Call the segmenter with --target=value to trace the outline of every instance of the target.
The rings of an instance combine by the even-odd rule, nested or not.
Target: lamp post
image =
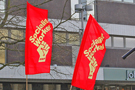
[[[84,30],[83,19],[84,19],[83,16],[83,12],[86,11],[92,11],[93,10],[93,6],[91,5],[87,5],[83,6],[82,4],[76,4],[75,7],[75,12],[77,13],[81,13],[81,28],[79,29],[80,39],[80,44],[81,42]]]
[[[132,53],[135,51],[135,47],[133,48],[126,53],[122,56],[123,59],[127,59],[125,58],[127,57]]]

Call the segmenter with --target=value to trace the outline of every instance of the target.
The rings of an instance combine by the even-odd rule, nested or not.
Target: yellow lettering
[[[46,24],[42,19],[41,23],[45,26]]]
[[[48,23],[48,20],[45,19],[44,22],[47,23]]]
[[[43,41],[43,37],[44,38],[46,33],[50,30],[51,30],[51,28],[49,24],[44,30],[43,27],[48,23],[49,23],[47,19],[43,19],[45,20],[41,20],[41,24],[38,26],[36,26],[36,29],[34,34],[32,35],[34,36],[30,36],[29,39],[33,44],[34,42],[34,45],[39,46],[41,41]],[[37,35],[41,33],[39,32],[42,31],[41,35],[39,36]]]
[[[33,36],[30,36],[29,40],[33,43],[35,40],[36,39],[31,37]]]
[[[35,27],[40,30],[42,29],[38,26]]]
[[[33,37],[36,38],[37,38],[37,34],[34,34]]]
[[[90,47],[88,50],[88,52],[91,52],[93,47]]]
[[[40,24],[39,27],[42,28],[44,27],[43,24]]]
[[[92,54],[91,54],[86,58],[90,57],[89,58],[90,61],[92,57]]]
[[[39,28],[38,30],[37,28],[35,31],[36,34],[39,34],[40,32]]]
[[[99,44],[103,43],[103,41],[104,37],[102,33],[101,32],[101,36],[94,40],[92,40],[91,47],[88,48],[88,50],[84,50],[84,54],[88,59],[90,62],[89,64],[90,70],[88,78],[91,79],[93,78],[93,73],[95,72],[96,66],[98,66],[97,62],[94,56],[95,53],[99,50],[103,50],[104,48],[104,44],[100,45]]]
[[[98,51],[99,50],[99,46],[95,45],[95,47]]]
[[[93,46],[96,45],[96,44],[94,40],[92,40],[93,44]]]
[[[40,44],[40,42],[38,38],[37,38],[35,42],[33,43],[38,47]]]
[[[86,50],[85,49],[84,54],[86,54],[87,57],[89,55],[89,52]]]
[[[42,31],[41,36],[45,37],[43,36],[45,36],[43,32]]]
[[[51,28],[50,25],[49,25],[46,27],[46,28],[48,32]]]
[[[39,36],[39,41],[42,41],[43,40],[43,36]]]

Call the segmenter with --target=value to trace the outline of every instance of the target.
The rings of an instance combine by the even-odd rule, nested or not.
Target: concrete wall
[[[10,12],[9,14],[21,16],[26,16],[26,3],[27,1],[34,6],[44,9],[47,9],[48,11],[48,18],[57,19],[61,19],[63,16],[63,19],[68,19],[71,15],[71,4],[70,0],[49,0],[51,1],[46,3],[43,2],[50,1],[48,0],[21,0],[21,3],[20,0],[10,0],[10,7],[13,7],[9,9],[11,10],[9,10]],[[43,5],[38,6],[35,5],[40,5],[38,4],[42,4]],[[64,14],[62,17],[63,12],[64,10]],[[8,0],[7,1],[8,3]],[[42,3],[45,3],[43,4]],[[7,5],[6,6],[7,8]]]
[[[129,3],[116,2],[112,1],[113,2],[109,1],[111,2],[107,1],[99,1],[97,0],[95,5],[96,9],[95,7],[96,10],[95,14],[98,22],[107,23],[120,24],[131,25],[135,25],[135,17],[134,19],[135,15],[135,11],[134,7],[135,9],[135,4]]]
[[[106,52],[100,67],[109,67],[124,68],[135,68],[135,59],[134,61],[135,55],[134,56],[135,53],[133,53],[128,57],[124,60],[122,58],[123,55],[129,51],[129,49],[122,49],[118,48],[120,49],[111,48],[107,48]],[[80,48],[76,46],[76,47],[74,45],[73,50],[76,48],[76,50],[78,50]],[[76,54],[76,58],[78,54],[77,53],[78,52],[74,53],[74,56]],[[74,60],[77,60],[75,59],[71,59],[75,62]]]
[[[127,68],[135,68],[135,59],[134,61],[135,56],[133,52],[129,57],[127,57],[124,61],[122,58],[123,55],[129,51],[126,49],[107,49],[103,60],[101,64],[101,67],[112,67]]]
[[[51,65],[58,64],[56,65],[65,66],[63,65],[68,66],[72,66],[72,52],[71,54],[72,50],[72,47],[70,46],[62,46],[58,45],[60,46],[56,45],[53,45],[52,50]],[[14,50],[6,50],[6,54],[7,58],[6,56],[7,62],[8,63],[17,61],[24,62],[24,55],[25,57],[24,53],[25,47],[25,43],[21,42],[23,43],[18,43],[14,45],[7,45],[8,47],[9,48]]]
[[[102,64],[101,65],[102,67],[106,67],[104,66],[109,65],[111,67],[129,67],[133,68],[135,67],[134,64],[134,59],[135,57],[133,56],[131,56],[124,61],[121,57],[123,55],[129,50],[129,48],[127,49],[122,48],[120,49],[121,48],[118,49],[114,48],[110,49],[112,48],[107,48],[106,54]],[[108,33],[112,35],[116,35],[131,36],[135,36],[135,26],[126,25],[114,24],[103,23],[99,23],[104,29]],[[72,56],[70,52],[69,56],[71,57],[64,57],[65,61],[69,62],[68,65],[69,66],[75,65],[75,62],[78,54],[79,46],[72,46],[72,49],[71,46],[69,50],[72,51]],[[71,20],[70,20],[68,21],[67,22],[62,24],[61,27],[63,27],[70,32],[78,32],[80,24],[79,20],[78,22]],[[17,56],[16,59],[11,59],[11,57],[6,58],[11,60],[7,60],[10,62],[12,60],[18,60]],[[13,53],[11,52],[7,52],[9,55],[10,56],[16,57],[14,56],[12,56],[17,54],[10,55]],[[52,62],[52,66],[54,64],[58,64],[56,62]],[[22,61],[24,60],[24,56],[21,58],[18,59],[23,59]],[[57,54],[58,57],[62,55],[61,54]],[[86,24],[86,22],[84,22],[84,27]],[[62,65],[67,65],[67,63],[66,63]],[[59,50],[55,50],[53,51],[57,51]],[[57,60],[60,60],[61,56],[60,58]],[[54,26],[56,25],[54,24],[53,24]],[[60,31],[62,30],[60,29],[59,29]],[[56,55],[54,54],[53,54],[54,56]],[[62,57],[63,59],[63,54]]]
[[[28,78],[29,82],[37,82],[44,83],[42,82],[46,83],[44,82],[48,83],[53,81],[53,83],[71,83],[73,73],[74,69],[74,67],[64,66],[60,66],[54,67],[56,66],[51,66],[51,70],[50,73],[37,74],[33,75],[28,75]],[[6,81],[11,82],[26,82],[25,67],[23,66],[16,67],[8,66],[4,68],[3,68],[0,73],[0,82],[8,82]],[[100,68],[96,79],[99,80],[104,80],[103,75],[103,68]]]

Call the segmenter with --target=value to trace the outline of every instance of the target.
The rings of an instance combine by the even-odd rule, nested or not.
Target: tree
[[[24,53],[25,35],[25,31],[26,25],[25,27],[26,17],[26,1],[24,0],[20,3],[20,0],[7,0],[6,5],[7,6],[5,10],[1,10],[5,12],[4,13],[0,13],[1,14],[0,19],[0,53],[1,57],[5,55],[5,50],[6,52],[6,56],[7,60],[5,63],[5,59],[4,57],[0,59],[0,70],[1,70],[8,66],[14,67],[18,67],[22,65],[24,65]],[[52,56],[52,64],[59,63],[57,64],[66,65],[72,65],[72,51],[71,46],[69,47],[65,47],[67,46],[67,42],[75,42],[79,41],[79,37],[78,33],[71,32],[73,33],[68,36],[69,39],[67,39],[68,30],[66,30],[66,28],[62,26],[64,24],[70,20],[72,16],[71,14],[66,17],[64,16],[67,15],[67,6],[69,2],[69,0],[62,0],[63,4],[61,10],[60,17],[57,19],[49,19],[50,22],[54,24],[53,31],[54,31],[53,33],[55,37],[55,40],[53,40],[53,52],[54,52]],[[53,1],[51,0],[29,0],[31,4],[39,8],[44,6],[45,4],[50,3]],[[59,71],[55,68],[51,70],[54,72],[58,75],[62,75],[69,76],[67,73]],[[3,89],[9,89],[15,87],[9,84],[3,84]],[[71,24],[75,27],[79,27],[77,26],[75,26],[72,22],[68,22]],[[70,63],[67,61],[66,60],[70,58]],[[59,32],[59,30],[62,30],[62,32]],[[63,46],[60,45],[65,45]],[[54,0],[56,1],[58,0]],[[65,60],[63,59],[67,59]],[[50,74],[51,76],[51,73]],[[8,88],[7,87],[8,85]]]
[[[6,5],[7,6],[4,13],[3,12],[0,18],[0,29],[1,27],[0,34],[0,51],[3,53],[6,49],[7,53],[7,58],[10,58],[10,60],[6,63],[0,63],[0,70],[7,66],[13,66],[17,67],[21,65],[24,65],[24,60],[22,61],[20,61],[25,58],[24,57],[24,46],[21,45],[23,44],[17,44],[19,43],[23,43],[24,45],[25,40],[25,31],[26,13],[26,1],[21,2],[21,4],[19,0],[7,0]],[[54,26],[53,31],[56,31],[54,35],[56,37],[53,43],[55,46],[53,47],[57,47],[57,50],[59,47],[59,51],[61,48],[61,51],[58,52],[53,54],[52,61],[56,62],[55,63],[59,60],[56,60],[61,58],[61,57],[55,54],[61,53],[62,50],[63,54],[64,52],[65,47],[60,47],[60,44],[62,44],[66,45],[67,41],[70,42],[80,41],[79,40],[79,35],[75,33],[72,34],[74,35],[68,35],[69,39],[66,38],[68,31],[67,32],[66,28],[62,27],[62,23],[63,24],[69,20],[71,19],[72,15],[67,15],[67,5],[69,5],[69,0],[63,0],[63,7],[61,10],[61,14],[60,12],[61,17],[58,19],[50,19]],[[45,4],[50,3],[53,1],[51,0],[37,0],[35,1],[29,0],[34,6],[39,7],[43,7]],[[67,58],[70,53],[71,55],[72,51],[68,50],[67,49],[64,57],[63,55],[62,59],[65,57]],[[13,53],[16,54],[16,59],[9,56],[9,55]],[[65,63],[61,61],[59,63],[68,65],[68,63],[66,61]],[[62,33],[57,32],[57,30],[63,30],[64,32],[65,33],[60,32]],[[73,26],[78,27],[78,26],[73,25]],[[20,60],[17,60],[21,58],[22,59]],[[73,23],[71,22],[70,22],[71,24]],[[24,35],[22,35],[23,33]],[[54,51],[56,51],[55,49]],[[71,63],[70,64],[71,66]]]
[[[2,15],[1,13],[0,22],[0,52],[3,53],[6,49],[7,56],[6,56],[8,60],[6,63],[1,61],[1,58],[0,61],[0,70],[1,70],[7,66],[10,66],[17,67],[21,65],[24,65],[24,49],[25,35],[25,31],[26,25],[25,27],[26,17],[26,0],[22,0],[20,4],[20,0],[7,0],[6,5],[7,6],[4,13]],[[54,64],[56,63],[60,65],[72,66],[72,61],[73,57],[75,60],[76,56],[77,55],[73,55],[79,50],[75,48],[73,49],[71,49],[72,44],[77,45],[81,44],[80,43],[78,30],[79,30],[79,26],[74,23],[74,22],[78,23],[79,22],[73,21],[75,22],[70,21],[72,16],[74,15],[74,13],[71,15],[67,9],[68,9],[70,0],[54,0],[56,2],[59,1],[63,2],[62,5],[55,3],[56,5],[62,6],[62,8],[60,7],[59,15],[57,15],[54,18],[55,19],[49,19],[50,22],[53,23],[54,26],[53,31],[54,37],[55,37],[53,41],[53,47],[52,64]],[[33,5],[40,8],[44,8],[45,4],[50,3],[54,2],[51,0],[27,0]],[[70,75],[71,77],[71,73],[65,73],[66,72],[68,72],[68,70],[64,72],[58,71],[55,68],[51,70],[57,73],[55,74],[59,75],[57,76],[64,75],[68,77]],[[76,32],[69,32],[66,27],[63,27],[66,22],[67,22],[70,24],[65,26],[72,28],[74,31],[78,31]],[[50,18],[53,18],[51,15],[50,14]],[[9,84],[10,88],[12,87]],[[56,17],[58,17],[58,19],[55,18]],[[53,16],[53,13],[49,13],[52,14]],[[2,60],[5,61],[5,59]],[[66,61],[69,60],[71,61]],[[6,88],[6,83],[5,86]]]

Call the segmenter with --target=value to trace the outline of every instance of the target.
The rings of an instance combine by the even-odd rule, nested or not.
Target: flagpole
[[[26,75],[26,90],[28,90],[28,75]]]
[[[72,84],[70,87],[70,90],[72,90]]]
[[[81,28],[79,32],[80,32],[80,45],[82,40],[84,30],[83,19],[83,10],[81,10]]]

